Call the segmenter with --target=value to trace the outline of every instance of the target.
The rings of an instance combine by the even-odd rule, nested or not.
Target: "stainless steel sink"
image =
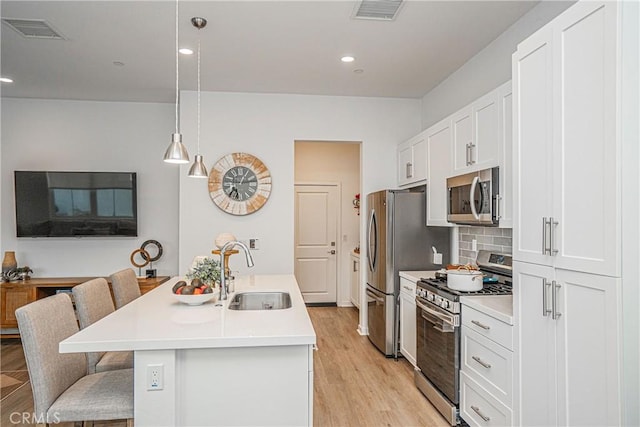
[[[243,293],[236,293],[229,303],[229,309],[234,310],[277,310],[291,308],[291,301],[290,294],[286,292],[247,292]]]

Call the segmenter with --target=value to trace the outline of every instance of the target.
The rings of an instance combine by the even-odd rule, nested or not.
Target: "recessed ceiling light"
[[[179,51],[179,53],[186,55],[192,55],[194,53],[192,49],[186,48],[180,48]]]
[[[353,73],[360,74],[364,72],[364,70],[362,69],[356,69],[352,71],[355,72]]]
[[[341,59],[342,62],[349,63],[354,61],[356,59],[352,56],[343,56]]]
[[[13,80],[10,78],[4,77],[0,77],[0,82],[7,83],[13,83]]]

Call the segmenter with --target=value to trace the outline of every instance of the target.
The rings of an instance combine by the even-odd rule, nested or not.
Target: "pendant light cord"
[[[178,53],[179,45],[179,22],[178,11],[179,9],[178,4],[178,0],[176,0],[175,26],[176,48],[175,46],[176,64],[176,90],[175,113],[175,133],[178,134],[179,132],[179,113],[178,109],[179,103],[179,51]]]
[[[200,106],[201,102],[200,98],[201,96],[200,73],[200,63],[201,57],[200,42],[200,38],[198,38],[198,46],[197,69],[197,154],[201,154],[199,149],[200,145]]]

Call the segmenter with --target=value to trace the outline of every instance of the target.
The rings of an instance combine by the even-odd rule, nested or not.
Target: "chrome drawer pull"
[[[485,330],[490,330],[490,327],[486,325],[485,325],[480,322],[476,320],[473,320],[470,322]]]
[[[481,413],[479,408],[475,406],[472,405],[471,408],[477,414],[486,422],[490,421],[490,417],[488,417],[484,415]]]
[[[479,357],[475,356],[472,356],[472,359],[485,368],[489,369],[490,367],[491,369],[491,365],[483,361]]]

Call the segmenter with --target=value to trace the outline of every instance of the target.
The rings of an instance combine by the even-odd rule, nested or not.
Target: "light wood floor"
[[[317,335],[318,350],[314,356],[314,426],[422,426],[447,427],[447,423],[413,384],[413,368],[405,359],[387,359],[372,346],[367,337],[360,336],[356,331],[358,320],[357,310],[351,308],[316,307],[308,309]],[[0,352],[0,366],[2,382],[2,394],[0,398],[0,426],[31,425],[27,423],[15,422],[21,417],[11,413],[32,413],[33,401],[20,340],[3,340]],[[95,427],[104,426],[115,427],[126,426],[125,422],[95,423]],[[72,424],[58,424],[65,427]],[[23,384],[16,383],[22,380]]]

